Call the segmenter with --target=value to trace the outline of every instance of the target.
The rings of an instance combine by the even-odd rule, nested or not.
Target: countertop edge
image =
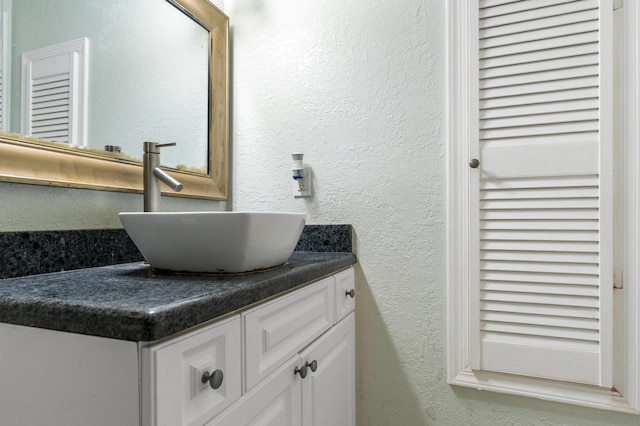
[[[328,253],[296,252],[286,265],[268,273],[245,274],[246,280],[236,279],[237,285],[226,283],[226,290],[175,301],[171,304],[151,309],[128,309],[117,306],[113,307],[71,300],[56,300],[55,296],[30,299],[26,296],[0,294],[0,322],[18,325],[132,341],[152,341],[162,339],[257,303],[300,286],[317,280],[349,267],[358,261],[354,253]],[[44,288],[49,280],[57,279],[56,284],[60,285],[61,277],[67,278],[70,287],[74,280],[86,280],[93,273],[105,281],[112,275],[123,281],[122,270],[138,273],[149,268],[140,262],[100,267],[83,270],[4,280],[0,280],[0,285],[20,285],[27,293],[30,280]],[[188,278],[175,275],[164,279],[163,284],[174,283],[188,286]],[[201,281],[206,283],[207,277],[201,277]],[[140,283],[144,278],[135,277]]]

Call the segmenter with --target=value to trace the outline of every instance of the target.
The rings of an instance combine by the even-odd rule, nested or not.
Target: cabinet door
[[[203,425],[241,396],[241,359],[240,318],[237,316],[151,348],[152,396],[151,401],[152,425]],[[201,379],[205,373],[212,374],[218,370],[222,375],[222,382],[213,384]]]
[[[355,288],[354,269],[350,268],[335,275],[336,287],[336,292],[335,296],[336,300],[336,323],[338,322],[355,309]]]
[[[274,371],[283,363],[310,343],[318,336],[330,328],[334,322],[334,277],[329,277],[302,289],[259,306],[243,314],[245,335],[245,393]]]
[[[355,326],[354,313],[351,313],[331,330],[317,340],[306,350],[301,354],[302,364],[317,362],[317,367],[315,373],[309,369],[307,377],[302,380],[302,402],[303,426],[323,426],[327,425],[338,426],[355,426]]]
[[[235,404],[206,425],[209,426],[237,426],[246,425],[297,426],[301,424],[301,380],[299,376],[293,373],[300,363],[300,358],[296,355],[267,379],[262,382]]]

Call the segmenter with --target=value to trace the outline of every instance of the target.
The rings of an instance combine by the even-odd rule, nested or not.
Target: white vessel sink
[[[130,237],[146,259],[153,268],[184,272],[215,273],[231,273],[246,272],[269,268],[285,263],[295,248],[305,224],[305,215],[296,213],[227,212],[124,212],[119,214],[120,220]]]

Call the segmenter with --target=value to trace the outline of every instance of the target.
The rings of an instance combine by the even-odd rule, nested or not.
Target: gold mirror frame
[[[126,160],[52,143],[33,141],[6,134],[0,134],[0,181],[30,184],[137,193],[142,193],[142,162]],[[167,172],[181,182],[184,188],[179,194],[163,185],[163,191],[166,195],[201,199],[226,200],[228,195],[228,36],[229,32],[228,17],[207,0],[167,0],[209,31],[211,51],[210,55],[209,124],[209,173],[205,175],[167,168]],[[144,141],[140,141],[140,151],[142,151]]]

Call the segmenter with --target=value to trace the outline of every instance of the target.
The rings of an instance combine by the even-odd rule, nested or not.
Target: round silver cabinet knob
[[[469,161],[469,166],[472,168],[476,168],[478,167],[480,163],[478,159],[473,159]]]

